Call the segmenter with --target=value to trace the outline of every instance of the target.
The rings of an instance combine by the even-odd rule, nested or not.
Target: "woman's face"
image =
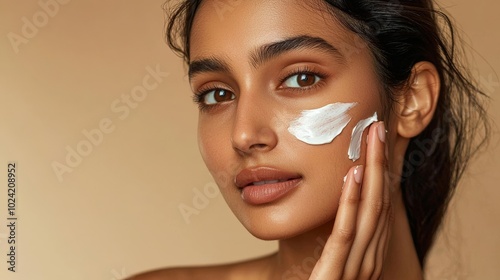
[[[192,28],[190,44],[190,80],[193,91],[206,93],[203,100],[207,101],[209,108],[200,111],[198,134],[201,154],[229,206],[245,227],[254,235],[263,239],[284,239],[307,231],[329,222],[335,217],[344,177],[351,166],[364,163],[365,149],[362,147],[361,158],[355,162],[349,160],[347,153],[353,127],[361,120],[381,112],[379,85],[369,50],[359,38],[342,28],[327,10],[319,8],[322,1],[305,1],[301,0],[281,1],[258,0],[248,1],[218,1],[204,0],[198,10]],[[311,145],[300,141],[288,131],[289,123],[298,117],[303,110],[316,109],[335,102],[349,103],[358,102],[348,113],[353,118],[340,135],[330,143],[322,145]],[[237,183],[238,175],[243,169],[261,169],[273,168],[292,175],[294,187],[270,199],[246,199]]]

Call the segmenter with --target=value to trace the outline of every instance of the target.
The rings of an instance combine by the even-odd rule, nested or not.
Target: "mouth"
[[[291,179],[282,179],[278,180],[273,180],[263,181],[253,182],[250,184],[246,186],[248,186],[255,185],[253,186],[258,186],[268,184],[273,184],[281,182],[284,182],[289,180]]]
[[[285,171],[270,167],[256,167],[244,169],[235,177],[235,184],[241,191],[241,196],[244,201],[250,204],[257,205],[269,203],[273,202],[284,196],[299,185],[302,180],[302,176],[297,173]]]

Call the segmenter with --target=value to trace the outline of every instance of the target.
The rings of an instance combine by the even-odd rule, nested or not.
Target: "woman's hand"
[[[384,261],[388,243],[393,216],[391,204],[391,197],[388,180],[384,177],[386,173],[385,136],[386,132],[383,122],[378,122],[370,127],[368,135],[368,143],[366,159],[366,166],[357,166],[350,169],[345,181],[332,233],[328,239],[321,255],[309,279],[314,280],[347,279],[381,279]]]

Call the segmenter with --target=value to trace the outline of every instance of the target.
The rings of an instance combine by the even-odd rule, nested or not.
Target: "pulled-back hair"
[[[405,155],[401,183],[401,188],[414,243],[422,267],[458,182],[473,155],[486,143],[489,130],[489,124],[483,101],[487,99],[486,95],[476,84],[469,72],[461,63],[462,48],[456,44],[458,40],[450,17],[435,9],[431,0],[315,0],[324,8],[329,9],[344,27],[361,37],[369,47],[382,88],[385,107],[385,118],[387,118],[393,105],[402,89],[408,86],[414,64],[426,60],[435,66],[440,78],[441,86],[436,110],[432,120],[422,133],[411,139]],[[190,64],[190,36],[194,16],[202,0],[184,0],[168,11],[169,17],[166,32],[167,41],[171,49],[183,57],[186,63]]]

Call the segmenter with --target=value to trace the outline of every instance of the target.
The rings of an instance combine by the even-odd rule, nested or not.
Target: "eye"
[[[228,101],[235,99],[235,95],[231,92],[224,89],[215,89],[205,93],[202,99],[203,103],[207,105],[212,105],[223,102]]]
[[[309,87],[314,85],[322,79],[317,75],[310,73],[299,73],[291,76],[286,79],[283,83],[284,87],[289,88],[296,88]]]

